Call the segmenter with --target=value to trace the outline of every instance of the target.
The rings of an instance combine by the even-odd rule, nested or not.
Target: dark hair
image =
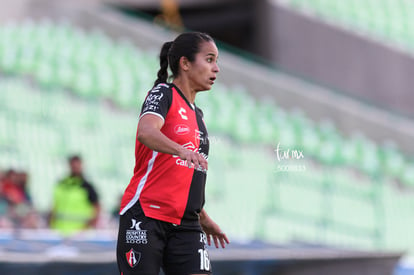
[[[68,162],[71,163],[75,161],[82,161],[81,156],[79,155],[72,155],[68,157]]]
[[[160,68],[157,74],[157,79],[154,83],[155,87],[157,84],[167,82],[169,76],[168,73],[168,67],[170,68],[173,77],[177,77],[179,72],[179,62],[180,58],[184,56],[191,62],[195,60],[195,56],[199,51],[201,42],[209,42],[214,41],[212,37],[206,33],[196,32],[188,32],[180,34],[174,41],[164,43],[161,49],[160,54]]]

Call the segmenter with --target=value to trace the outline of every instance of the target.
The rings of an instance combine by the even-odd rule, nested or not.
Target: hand
[[[180,159],[185,160],[187,161],[189,169],[193,164],[196,169],[200,169],[200,168],[205,171],[207,171],[208,167],[208,163],[206,159],[200,154],[198,152],[194,152],[190,150],[183,147],[182,146],[182,150],[180,150],[179,155]]]
[[[226,243],[229,244],[229,240],[226,235],[214,221],[206,215],[205,215],[201,221],[200,219],[200,223],[207,237],[207,241],[208,245],[211,245],[211,241],[212,239],[214,243],[216,248],[219,248],[219,242],[221,246],[221,247],[225,249]]]

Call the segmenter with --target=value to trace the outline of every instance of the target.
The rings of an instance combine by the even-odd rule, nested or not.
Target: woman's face
[[[197,91],[201,91],[210,90],[216,78],[219,68],[217,64],[218,50],[214,42],[206,42],[201,43],[199,52],[196,55],[194,61],[189,63],[188,75],[192,88]]]

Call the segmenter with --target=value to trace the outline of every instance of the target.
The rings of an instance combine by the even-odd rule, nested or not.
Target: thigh
[[[145,217],[144,213],[140,207],[134,207],[129,210],[123,215],[120,216],[117,248],[117,261],[120,273],[123,275],[132,275],[136,274],[145,275],[158,275],[161,267],[164,248],[166,244],[166,234],[161,222],[150,218]]]
[[[170,234],[164,256],[164,271],[166,275],[179,275],[202,274],[211,274],[211,268],[210,261],[206,245],[206,235],[200,230],[174,230],[174,233]]]

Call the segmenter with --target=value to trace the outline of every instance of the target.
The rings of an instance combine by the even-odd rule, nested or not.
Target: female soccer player
[[[136,162],[133,176],[124,194],[121,202],[119,231],[117,249],[117,261],[121,275],[139,274],[158,275],[161,267],[166,275],[178,275],[211,274],[211,267],[206,245],[213,241],[216,247],[220,245],[224,248],[229,241],[218,225],[209,217],[203,207],[205,199],[205,187],[209,142],[202,111],[194,104],[197,92],[210,90],[219,71],[217,63],[218,50],[213,39],[207,34],[196,32],[188,32],[180,35],[173,41],[163,44],[160,54],[160,67],[157,80],[143,103],[138,124],[135,151]],[[172,83],[168,82],[168,67],[172,73]]]

